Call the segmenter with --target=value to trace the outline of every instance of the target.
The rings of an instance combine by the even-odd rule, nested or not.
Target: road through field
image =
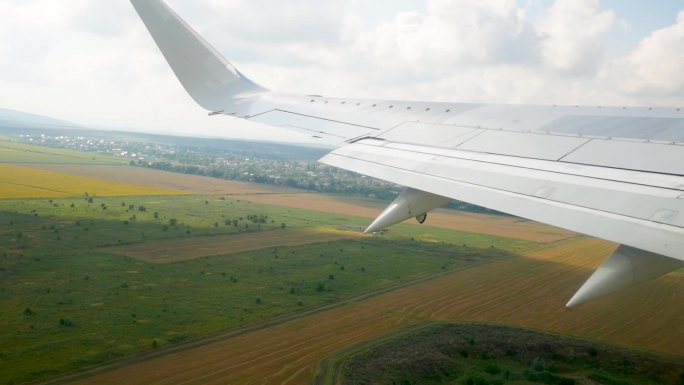
[[[460,271],[359,301],[216,342],[140,362],[75,382],[83,384],[308,384],[319,360],[327,355],[356,343],[414,324],[430,320],[449,320],[499,322],[585,337],[684,356],[684,273],[674,273],[623,292],[574,309],[565,309],[564,304],[590,272],[615,248],[614,244],[587,237],[579,237],[561,242],[556,247],[544,247],[523,256],[506,259]]]

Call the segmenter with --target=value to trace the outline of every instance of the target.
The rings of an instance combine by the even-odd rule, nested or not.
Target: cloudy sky
[[[340,0],[167,0],[170,5],[247,76],[269,88],[282,92],[338,96],[446,101],[563,104],[684,106],[684,0]],[[157,132],[300,141],[306,137],[246,124],[229,117],[210,117],[185,94],[127,0],[0,0],[0,107],[47,115],[79,124]]]

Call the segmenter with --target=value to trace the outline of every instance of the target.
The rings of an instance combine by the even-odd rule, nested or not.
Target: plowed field
[[[684,273],[675,273],[572,310],[565,309],[564,304],[576,289],[613,249],[613,244],[591,238],[579,237],[555,246],[532,251],[529,257],[516,257],[468,269],[277,325],[198,347],[136,363],[82,380],[77,383],[120,384],[308,384],[317,362],[328,354],[371,337],[428,320],[456,320],[498,322],[569,334],[684,356]]]

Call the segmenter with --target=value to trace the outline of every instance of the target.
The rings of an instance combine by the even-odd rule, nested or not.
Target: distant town
[[[350,194],[382,199],[391,199],[401,191],[401,187],[393,184],[318,163],[316,160],[329,151],[298,146],[288,146],[291,150],[288,154],[263,148],[264,144],[257,142],[225,141],[222,145],[212,144],[201,139],[193,139],[161,137],[165,143],[148,141],[107,139],[76,135],[42,134],[20,134],[18,138],[20,142],[110,155],[127,159],[130,165],[183,173],[209,176],[218,178],[284,186],[322,192]],[[191,146],[182,143],[192,141]]]
[[[316,161],[331,150],[327,148],[265,142],[183,137],[160,135],[84,130],[36,130],[32,132],[23,130],[13,135],[19,142],[52,147],[99,153],[126,159],[131,166],[144,167],[168,171],[207,176],[230,180],[235,180],[304,189],[310,191],[361,196],[388,201],[394,199],[404,187],[322,164]],[[494,213],[498,212],[455,200],[446,207],[465,211]]]

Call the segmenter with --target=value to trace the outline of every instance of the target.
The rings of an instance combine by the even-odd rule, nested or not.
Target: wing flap
[[[548,160],[558,160],[575,150],[589,141],[587,138],[564,136],[535,133],[525,133],[506,131],[488,130],[482,134],[456,147],[462,150],[532,158]]]
[[[308,134],[329,136],[337,139],[346,140],[361,136],[369,135],[378,131],[376,128],[352,124],[331,119],[324,119],[293,112],[277,110],[272,110],[249,118],[249,120],[265,124],[297,130]]]
[[[464,153],[455,151],[448,158],[443,149],[438,156],[428,148],[419,146],[397,149],[379,141],[362,141],[338,149],[321,159],[323,163],[368,175],[402,185],[553,225],[682,260],[681,250],[684,246],[684,219],[680,212],[684,213],[684,200],[676,198],[681,194],[681,190],[599,179],[588,176],[571,175],[541,168],[538,161],[535,169],[500,163],[500,156],[490,162],[480,161],[458,157]]]
[[[565,162],[587,164],[618,168],[680,175],[684,175],[684,145],[610,140],[595,139],[561,159]]]

